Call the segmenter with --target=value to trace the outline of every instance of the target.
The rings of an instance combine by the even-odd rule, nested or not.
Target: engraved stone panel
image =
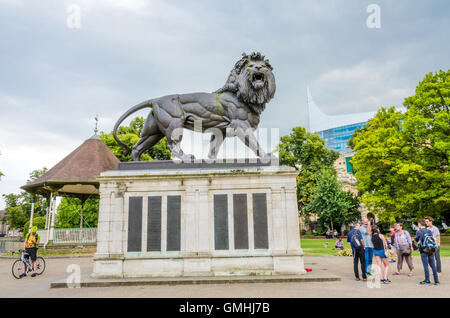
[[[128,225],[128,249],[127,247],[128,252],[141,252],[142,232],[142,197],[130,197],[129,200]]]
[[[170,194],[167,198],[167,251],[180,251],[181,243],[181,236],[180,238],[181,230],[181,196],[177,195],[170,196]]]
[[[268,249],[268,234],[267,211],[267,201],[265,193],[253,193],[253,213],[254,235],[254,249]]]
[[[233,194],[233,205],[234,209],[233,213],[234,219],[234,237],[235,249],[249,249],[248,234],[248,224],[247,201],[247,194]]]
[[[227,194],[218,194],[214,196],[214,232],[215,246],[215,250],[229,250],[228,233],[228,209]]]
[[[162,200],[161,196],[148,196],[148,213],[147,236],[147,251],[161,251],[161,214]]]

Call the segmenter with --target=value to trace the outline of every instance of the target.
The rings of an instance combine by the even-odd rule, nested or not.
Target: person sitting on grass
[[[36,270],[37,265],[36,264],[37,255],[37,251],[40,239],[39,234],[37,234],[37,228],[38,227],[34,226],[30,229],[30,232],[26,234],[24,243],[24,247],[26,252],[29,256],[30,257],[33,264],[33,272],[31,276],[31,277],[35,277],[37,275]],[[26,269],[25,267],[25,272],[20,276],[22,277],[26,276]]]
[[[335,246],[335,248],[338,249],[343,250],[344,248],[344,243],[341,237],[336,241]]]

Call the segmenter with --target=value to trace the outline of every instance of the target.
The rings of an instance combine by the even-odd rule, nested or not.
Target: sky
[[[145,100],[175,93],[211,92],[223,86],[230,71],[243,52],[259,51],[269,59],[276,79],[277,91],[261,117],[260,127],[278,131],[274,136],[287,134],[296,126],[307,126],[307,86],[322,111],[329,115],[351,114],[374,111],[383,106],[401,106],[404,98],[413,95],[415,87],[426,73],[449,68],[450,1],[312,0],[273,1],[257,0],[200,1],[164,0],[97,0],[45,1],[0,0],[0,170],[4,175],[0,181],[0,194],[18,193],[32,171],[44,167],[51,168],[94,133],[94,117],[98,114],[100,131],[110,132],[115,122],[128,108]],[[188,153],[192,143],[184,142]],[[5,203],[0,199],[0,210]],[[143,111],[136,115],[146,116]]]

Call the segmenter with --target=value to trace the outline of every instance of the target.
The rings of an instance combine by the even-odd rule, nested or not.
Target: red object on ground
[[[311,272],[313,270],[311,269],[305,268],[306,272]]]

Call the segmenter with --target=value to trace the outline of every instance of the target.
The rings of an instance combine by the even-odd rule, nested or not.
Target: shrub
[[[338,256],[352,256],[353,254],[352,255],[352,250],[350,249],[345,249],[343,250],[338,250],[336,254]]]

